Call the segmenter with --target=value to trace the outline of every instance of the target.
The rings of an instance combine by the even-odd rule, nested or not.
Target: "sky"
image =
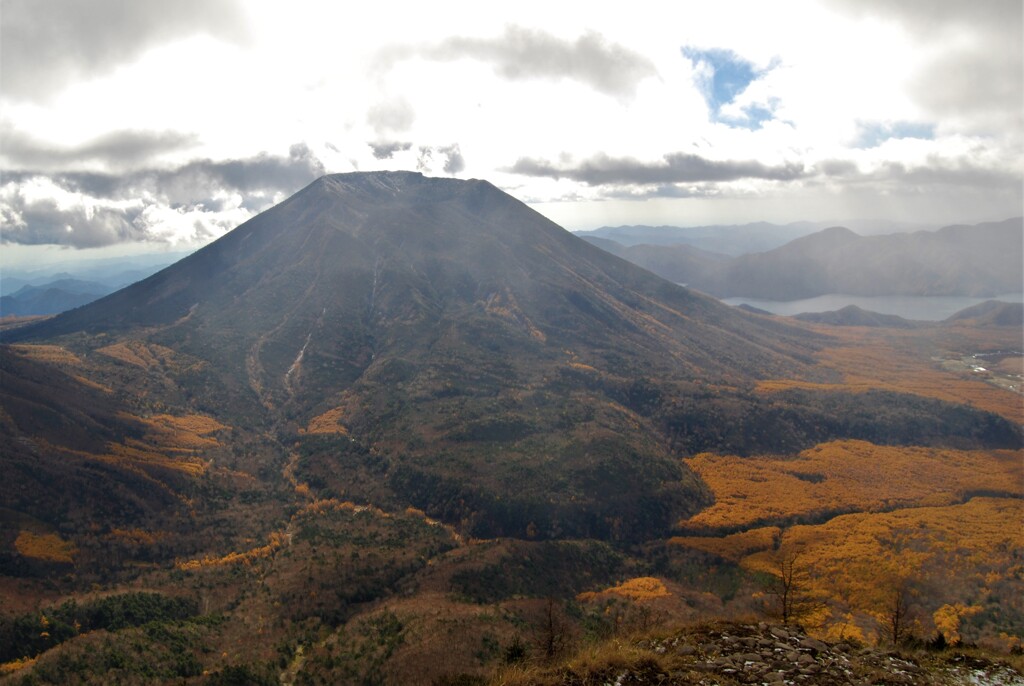
[[[486,179],[572,231],[620,224],[693,225],[865,219],[940,225],[998,220],[1024,213],[1024,27],[1020,0],[778,0],[693,0],[685,2],[518,2],[497,12],[491,2],[340,3],[323,0],[89,0],[0,0],[0,251],[7,266],[71,257],[191,249],[207,243],[326,173],[403,169],[438,176]]]

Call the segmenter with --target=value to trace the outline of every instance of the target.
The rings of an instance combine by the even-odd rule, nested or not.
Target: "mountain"
[[[940,230],[863,237],[844,227],[834,227],[796,239],[776,249],[724,259],[718,256],[709,257],[690,252],[674,257],[666,251],[639,250],[637,246],[613,251],[654,272],[719,297],[754,297],[776,300],[795,300],[833,293],[868,296],[887,295],[958,295],[979,297],[1018,292],[1024,279],[1024,266],[1020,257],[1024,248],[1024,220],[1017,218],[1000,222],[966,226],[949,226]]]
[[[767,375],[796,373],[815,344],[804,332],[741,314],[704,296],[679,288],[581,241],[486,182],[430,179],[409,172],[327,176],[209,246],[149,278],[91,304],[5,335],[11,341],[87,335],[104,341],[140,340],[205,362],[175,378],[196,409],[232,425],[264,426],[293,436],[327,412],[343,417],[344,431],[376,454],[311,455],[308,466],[329,489],[352,489],[325,460],[349,460],[355,470],[382,469],[399,497],[449,520],[479,521],[480,533],[522,533],[531,524],[548,536],[564,532],[602,536],[659,531],[705,501],[701,486],[637,412],[663,402],[668,391],[642,381],[661,377],[733,386]]]
[[[583,237],[589,243],[651,271],[666,279],[677,283],[686,284],[691,279],[700,279],[700,275],[713,270],[715,266],[725,263],[730,259],[727,255],[711,252],[689,245],[660,245],[640,244],[624,246],[610,239],[591,237]]]
[[[17,316],[54,314],[78,307],[93,301],[115,290],[99,283],[69,278],[63,278],[37,286],[25,285],[13,293],[0,298],[0,316]]]
[[[995,300],[989,300],[956,312],[945,320],[946,324],[961,323],[969,323],[975,326],[1014,326],[1019,327],[1024,325],[1024,303],[1008,303]]]
[[[1018,368],[1018,328],[963,325],[904,330],[815,327],[787,318],[751,314],[672,283],[578,239],[486,182],[427,178],[410,172],[329,175],[163,271],[85,306],[0,334],[0,679],[44,683],[477,683],[523,657],[556,670],[555,649],[662,623],[701,620],[703,646],[710,616],[775,612],[774,566],[801,550],[797,587],[806,598],[829,598],[839,636],[856,616],[858,637],[877,629],[875,595],[890,567],[912,569],[925,639],[954,603],[983,602],[987,610],[958,624],[965,637],[1017,635],[1021,620],[1010,533],[1019,518],[1019,396],[990,384]],[[979,355],[994,371],[983,379],[970,369],[938,366]],[[674,665],[688,678],[708,665],[698,650]],[[800,651],[806,638],[787,625],[785,639]],[[592,662],[605,680],[626,672]],[[765,625],[744,637],[780,636]],[[948,565],[950,549],[964,564]]]
[[[171,267],[107,297],[42,322],[3,332],[6,342],[50,340],[70,347],[82,358],[140,360],[161,379],[133,381],[150,389],[138,412],[155,403],[209,416],[241,435],[275,436],[283,451],[297,450],[297,467],[309,484],[334,497],[413,505],[478,535],[637,539],[658,535],[708,501],[705,488],[678,456],[709,448],[746,452],[797,448],[834,436],[928,441],[955,430],[938,405],[907,404],[875,425],[821,419],[816,397],[799,391],[766,399],[750,392],[757,379],[807,376],[812,353],[827,340],[774,319],[752,316],[675,285],[589,245],[486,182],[426,178],[418,174],[399,172],[327,176]],[[1016,440],[986,420],[975,422],[967,441]],[[910,407],[926,415],[909,430],[899,418]],[[852,405],[885,400],[843,396]]]
[[[623,246],[649,245],[654,246],[672,246],[689,245],[704,251],[734,256],[773,249],[799,237],[815,232],[826,226],[819,223],[802,222],[780,225],[764,222],[756,222],[743,225],[714,225],[690,227],[633,225],[612,227],[608,226],[589,231],[578,231],[575,235],[588,240],[593,238],[613,240]]]
[[[103,295],[125,287],[147,276],[188,255],[190,251],[150,253],[97,258],[81,255],[69,260],[43,264],[28,268],[22,265],[15,266],[7,264],[0,265],[0,296],[10,295],[24,286],[45,286],[56,281],[71,279],[103,285]]]
[[[839,310],[834,311],[811,313],[800,313],[793,317],[802,321],[840,326],[859,326],[897,328],[912,328],[916,325],[913,321],[894,315],[887,315],[862,309],[854,305],[850,305]]]

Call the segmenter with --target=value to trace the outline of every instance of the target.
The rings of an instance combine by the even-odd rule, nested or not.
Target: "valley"
[[[887,649],[968,643],[1002,655],[1019,648],[1024,622],[1021,519],[1024,515],[1024,407],[1007,379],[1019,379],[1020,326],[975,318],[910,328],[831,325],[743,312],[663,280],[584,243],[485,182],[431,179],[407,172],[328,176],[172,267],[80,309],[4,331],[0,354],[0,458],[6,483],[0,491],[0,678],[4,683],[373,684],[551,683],[546,672],[596,646],[621,646],[579,670],[595,676],[678,630],[716,620],[761,639],[781,623],[801,626],[800,639]],[[657,667],[689,674],[703,656],[696,647],[680,664]],[[780,582],[800,601],[778,605]]]

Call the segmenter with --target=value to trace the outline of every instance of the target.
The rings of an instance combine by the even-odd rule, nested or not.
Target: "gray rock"
[[[819,652],[823,652],[828,650],[829,646],[823,642],[812,638],[808,637],[801,640],[799,644],[801,647],[810,649]]]

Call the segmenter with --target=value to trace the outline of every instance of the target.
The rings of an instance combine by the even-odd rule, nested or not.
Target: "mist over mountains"
[[[806,235],[771,250],[736,256],[708,253],[690,245],[623,245],[603,239],[586,238],[595,244],[677,283],[683,283],[717,297],[753,297],[772,300],[796,300],[834,293],[869,296],[890,295],[946,296],[951,295],[982,297],[1019,292],[1024,276],[1020,255],[1024,249],[1024,220],[1017,218],[971,226],[951,226],[935,231],[862,236],[840,226]]]

